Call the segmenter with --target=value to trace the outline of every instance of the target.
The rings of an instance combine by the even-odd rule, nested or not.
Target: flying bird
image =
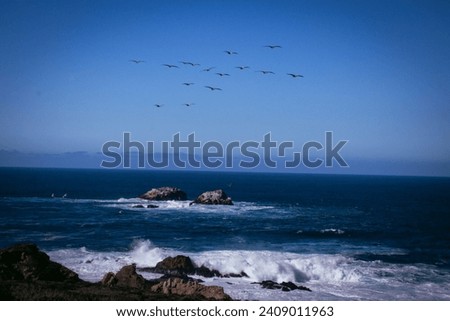
[[[133,62],[137,64],[145,62],[144,60],[140,60],[132,59],[128,61]]]
[[[219,90],[223,90],[221,88],[209,86],[203,86],[206,88],[210,89],[212,91]]]
[[[180,68],[176,65],[170,64],[163,64],[163,66],[165,66],[169,68]]]
[[[226,73],[215,73],[218,75],[222,77],[225,76],[230,76],[230,74]]]
[[[186,61],[181,61],[179,62],[185,65],[190,65],[194,67],[196,66],[200,66],[200,64],[196,63],[194,63]]]
[[[195,105],[195,103],[184,103],[183,105],[187,107],[189,107],[193,105]]]
[[[154,104],[154,106],[159,108],[165,105],[161,104]]]
[[[303,77],[305,76],[299,74],[287,73],[287,75],[289,75],[294,78]]]
[[[194,83],[190,82],[185,82],[181,84],[184,84],[182,85],[189,86],[194,85]]]
[[[238,53],[234,51],[227,50],[223,51],[229,55],[237,55]]]
[[[271,49],[282,48],[280,45],[265,45],[267,46],[263,46]]]
[[[261,72],[263,74],[276,74],[274,72],[265,70],[260,70],[255,72]]]
[[[242,70],[250,68],[249,66],[238,66],[235,68]]]
[[[215,68],[216,67],[210,67],[202,70],[208,72]]]

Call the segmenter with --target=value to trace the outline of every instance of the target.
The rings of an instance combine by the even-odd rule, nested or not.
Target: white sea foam
[[[171,250],[165,250],[154,246],[152,242],[148,240],[141,240],[139,241],[135,241],[132,249],[130,252],[130,259],[139,266],[143,267],[154,266],[160,261],[164,259],[164,258],[173,254]]]
[[[345,233],[346,232],[340,229],[330,228],[328,229],[323,229],[319,231],[323,234],[335,234],[340,235]]]
[[[94,200],[90,202],[99,203],[100,206],[117,208],[121,210],[126,210],[146,212],[164,211],[166,210],[175,211],[180,210],[180,211],[204,214],[211,213],[236,214],[274,209],[274,206],[262,205],[257,205],[256,203],[248,202],[235,202],[233,206],[215,206],[196,204],[191,205],[191,201],[150,201],[138,198],[120,198],[116,200],[104,200],[100,201]],[[157,205],[157,208],[148,208],[145,206],[150,205]],[[137,207],[141,205],[145,207]]]
[[[183,255],[190,256],[195,264],[219,270],[222,274],[244,272],[249,276],[242,278],[206,278],[205,283],[223,286],[226,292],[235,299],[244,300],[432,300],[450,300],[450,273],[445,273],[441,270],[437,271],[435,267],[423,264],[419,265],[392,264],[379,261],[364,261],[338,254],[301,254],[286,252],[260,251],[207,251],[198,253],[182,252],[158,247],[147,240],[135,241],[128,252],[95,252],[84,248],[59,250],[48,252],[52,259],[63,264],[78,273],[81,278],[90,281],[98,281],[109,271],[115,272],[125,265],[135,263],[140,267],[155,266],[157,262],[168,256]],[[265,280],[272,280],[277,282],[292,281],[311,288],[313,292],[296,291],[286,292],[262,289],[260,285],[252,284]],[[142,274],[149,279],[159,276],[150,274]]]

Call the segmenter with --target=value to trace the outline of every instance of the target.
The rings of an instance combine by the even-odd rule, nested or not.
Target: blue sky
[[[133,139],[143,142],[169,140],[179,131],[184,137],[193,132],[200,141],[215,140],[222,142],[254,140],[260,141],[268,131],[274,139],[293,141],[299,146],[310,140],[324,141],[324,131],[333,131],[335,138],[349,141],[342,153],[349,159],[417,162],[421,164],[437,162],[449,164],[450,158],[450,39],[450,4],[446,1],[133,1],[0,1],[0,150],[15,150],[27,153],[99,152],[106,141],[121,140],[122,132],[130,132]],[[183,60],[199,63],[200,67],[184,66]],[[282,45],[281,49],[266,49],[267,44]],[[275,74],[261,75],[257,70],[272,70]],[[164,63],[180,65],[179,69],[163,67]],[[285,73],[303,74],[304,78],[292,78]],[[220,87],[222,91],[210,91],[205,85]],[[234,67],[247,64],[251,68],[241,71]],[[134,64],[129,59],[143,59],[146,63]],[[224,50],[236,50],[239,55],[227,55]],[[219,77],[215,72],[230,73],[229,77]],[[200,71],[211,66],[216,67],[210,72]],[[183,86],[182,82],[194,82],[193,86]],[[196,103],[189,108],[183,103]],[[160,109],[153,104],[164,104]]]

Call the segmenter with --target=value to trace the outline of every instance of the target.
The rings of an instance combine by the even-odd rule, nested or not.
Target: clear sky
[[[60,0],[26,1],[0,0],[0,150],[41,153],[57,153],[83,151],[99,152],[104,142],[121,139],[123,132],[130,132],[133,139],[144,142],[170,140],[177,131],[184,137],[193,132],[200,141],[262,140],[263,135],[271,131],[273,139],[294,141],[298,147],[308,140],[324,141],[324,131],[333,131],[336,139],[350,140],[343,153],[347,158],[391,161],[450,163],[450,3],[446,1],[383,0],[379,1],[282,1],[211,1],[106,1]],[[195,67],[179,63],[184,60],[201,64]],[[161,64],[177,64],[180,68],[169,69]],[[257,70],[270,70],[276,74],[263,75]],[[220,87],[223,91],[210,91],[206,86]],[[291,78],[287,73],[301,74],[305,77]],[[227,55],[224,50],[237,51],[238,55]],[[251,67],[242,71],[234,67],[243,65]],[[272,49],[263,46],[273,44],[283,47]],[[132,63],[131,59],[145,60],[141,64]],[[182,82],[193,82],[193,86],[184,86]],[[216,72],[230,73],[221,78]],[[209,72],[201,71],[212,66],[216,67]],[[188,108],[183,103],[195,103]]]

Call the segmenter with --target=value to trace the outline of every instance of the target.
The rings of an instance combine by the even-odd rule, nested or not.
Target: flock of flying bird
[[[185,65],[189,65],[193,67],[201,66],[200,64],[187,61],[180,61],[181,64]],[[161,65],[170,69],[175,68],[180,68],[178,65],[165,63]],[[258,70],[254,72],[258,72],[264,75],[269,74],[275,74],[275,72],[268,70]],[[293,78],[303,78],[304,76],[300,74],[292,73],[287,73],[287,75]],[[222,89],[218,87],[215,87],[207,85],[204,87],[212,91],[222,91]],[[280,49],[283,48],[279,45],[267,45],[263,47],[271,49]],[[129,61],[136,64],[145,63],[145,60],[133,59],[129,60]],[[230,50],[224,50],[224,53],[231,55],[238,55],[238,52]],[[216,72],[215,74],[221,77],[231,76],[230,74],[221,72]],[[250,66],[238,66],[234,67],[242,71],[250,68]],[[201,70],[204,72],[209,72],[216,67],[208,67]],[[185,82],[181,84],[185,86],[191,86],[195,84],[192,82]],[[189,107],[195,105],[195,103],[184,103],[183,106]],[[160,104],[154,104],[154,106],[159,108],[164,106],[164,104]]]

